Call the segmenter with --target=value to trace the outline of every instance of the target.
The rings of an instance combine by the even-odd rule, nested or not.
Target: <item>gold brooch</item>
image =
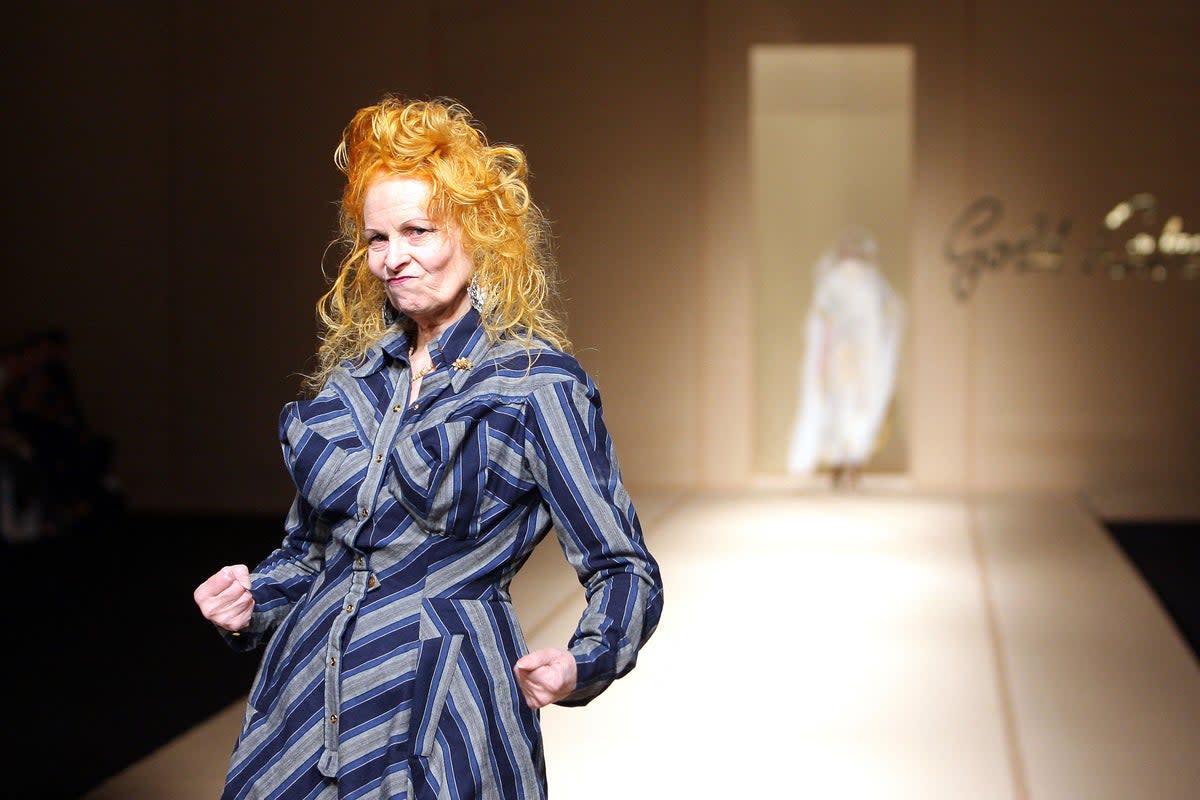
[[[468,370],[473,368],[473,365],[469,359],[465,358],[458,358],[453,363],[453,367],[458,370]]]

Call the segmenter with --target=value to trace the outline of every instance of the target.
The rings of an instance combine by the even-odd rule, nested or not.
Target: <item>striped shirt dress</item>
[[[489,343],[473,308],[428,346],[437,369],[424,377],[417,401],[409,403],[408,335],[395,328],[369,351],[363,363],[339,368],[316,398],[286,404],[280,418],[280,438],[286,464],[298,490],[287,517],[283,543],[251,573],[255,609],[248,628],[225,637],[237,650],[266,645],[229,767],[223,799],[386,798],[398,800],[543,798],[547,790],[538,712],[525,706],[511,667],[528,650],[508,592],[511,579],[551,528],[582,585],[588,603],[568,647],[578,663],[577,689],[559,704],[584,705],[631,668],[662,613],[660,568],[648,551],[604,424],[598,390],[574,358],[548,347],[529,351],[512,342]]]

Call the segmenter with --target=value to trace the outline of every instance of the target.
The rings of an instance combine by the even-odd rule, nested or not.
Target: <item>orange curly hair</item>
[[[323,329],[315,370],[304,382],[314,394],[323,387],[331,372],[346,361],[358,362],[387,329],[382,312],[387,299],[382,285],[367,267],[367,243],[363,237],[363,205],[368,188],[380,176],[401,175],[423,179],[430,184],[429,216],[457,225],[474,266],[472,280],[483,290],[482,326],[491,340],[508,337],[532,346],[535,336],[564,351],[571,349],[558,306],[548,222],[529,195],[527,162],[522,150],[508,144],[491,145],[468,109],[451,99],[408,101],[387,94],[376,104],[358,110],[345,128],[334,154],[335,165],[347,176],[339,211],[339,237],[335,242],[345,250],[335,278],[316,306]]]

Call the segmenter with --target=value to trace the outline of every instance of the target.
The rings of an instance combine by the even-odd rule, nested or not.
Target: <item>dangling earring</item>
[[[472,307],[478,312],[482,313],[485,304],[487,299],[487,292],[480,284],[477,275],[473,275],[467,289],[469,300]]]

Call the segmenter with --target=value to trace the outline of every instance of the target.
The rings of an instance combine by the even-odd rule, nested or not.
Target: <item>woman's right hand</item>
[[[251,584],[248,568],[243,564],[223,567],[194,590],[194,599],[203,616],[216,625],[230,632],[240,631],[249,624],[254,606],[254,600],[250,590]]]

